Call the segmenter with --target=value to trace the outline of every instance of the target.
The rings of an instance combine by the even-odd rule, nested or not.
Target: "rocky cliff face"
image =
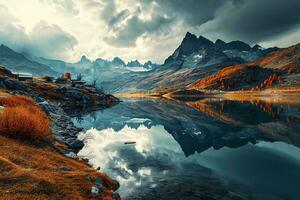
[[[256,44],[253,48],[245,42],[239,41],[232,41],[227,43],[219,39],[214,43],[206,38],[202,36],[197,37],[194,35],[188,32],[184,38],[179,46],[172,55],[165,60],[165,64],[168,64],[176,62],[190,63],[194,68],[202,64],[210,63],[211,64],[219,63],[227,59],[234,58],[239,58],[244,62],[252,61],[266,55],[271,52],[278,49],[276,48],[264,49]]]

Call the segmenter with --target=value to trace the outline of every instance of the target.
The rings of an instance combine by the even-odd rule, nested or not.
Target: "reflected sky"
[[[89,159],[90,163],[96,168],[100,166],[102,170],[118,180],[121,184],[120,192],[123,198],[160,199],[202,199],[208,198],[217,199],[221,198],[228,199],[297,199],[299,195],[298,188],[300,184],[300,151],[297,144],[298,139],[297,130],[289,135],[278,136],[276,130],[285,118],[281,116],[263,118],[261,122],[252,120],[247,124],[243,119],[243,125],[230,124],[211,116],[213,112],[204,113],[188,105],[174,104],[149,101],[143,102],[124,102],[110,109],[89,114],[76,121],[77,125],[84,127],[86,131],[80,134],[79,138],[83,140],[85,144],[79,155]],[[241,113],[227,110],[227,120],[231,113]],[[137,142],[128,146],[124,142]],[[288,111],[284,109],[280,112],[287,115]],[[271,136],[269,127],[273,130]],[[238,115],[231,116],[238,119]]]

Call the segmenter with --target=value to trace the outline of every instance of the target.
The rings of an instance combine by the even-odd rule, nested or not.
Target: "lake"
[[[101,166],[101,170],[120,182],[121,186],[118,191],[124,199],[242,199],[265,200],[300,200],[300,170],[300,104],[295,103],[291,104],[276,102],[253,101],[246,102],[217,99],[200,99],[186,102],[162,99],[155,100],[125,100],[117,105],[101,111],[96,111],[72,119],[77,126],[83,127],[85,131],[78,136],[85,144],[79,155],[88,159],[90,164],[96,168]]]

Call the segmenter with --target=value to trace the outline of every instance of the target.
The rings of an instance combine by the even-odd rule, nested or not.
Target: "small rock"
[[[62,167],[63,168],[59,168],[55,171],[60,171],[67,172],[72,171],[70,168]]]
[[[77,159],[78,157],[74,152],[70,152],[64,155],[68,157],[70,158]]]
[[[116,200],[120,200],[121,198],[119,194],[120,193],[114,192],[112,194],[114,199]]]
[[[28,87],[27,87],[22,83],[18,81],[10,79],[5,79],[3,82],[6,87],[11,89],[24,91],[26,92],[28,91]]]
[[[99,193],[100,192],[98,187],[94,186],[92,186],[91,192],[93,196],[93,197],[97,197]]]
[[[69,138],[66,142],[66,143],[71,149],[78,150],[83,148],[84,144],[82,141],[72,138]]]

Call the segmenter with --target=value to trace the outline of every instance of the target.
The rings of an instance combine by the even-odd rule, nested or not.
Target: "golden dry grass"
[[[43,200],[47,199],[60,200],[76,200],[93,199],[91,195],[91,187],[97,176],[101,178],[107,187],[97,199],[103,199],[108,200],[112,199],[112,188],[117,188],[117,183],[109,178],[106,174],[98,172],[84,162],[68,158],[53,150],[56,148],[62,149],[66,148],[65,146],[53,141],[49,126],[49,119],[39,106],[31,99],[27,97],[8,96],[0,98],[0,105],[4,105],[6,108],[0,111],[0,200]],[[40,145],[44,140],[47,140],[44,145]]]
[[[0,135],[0,199],[11,200],[33,200],[37,199],[74,200],[92,199],[91,192],[90,192],[93,183],[97,177],[101,177],[108,187],[117,184],[104,174],[97,172],[89,166],[83,162],[67,158],[56,152],[54,152],[49,148],[37,148],[31,145],[28,145],[20,141],[5,137]],[[112,190],[106,189],[98,199],[112,199]],[[63,169],[68,169],[67,171],[63,171]]]
[[[6,107],[13,107],[22,105],[25,106],[37,106],[35,102],[31,98],[24,96],[12,96],[11,94],[11,96],[0,98],[0,105],[2,105]]]
[[[27,140],[35,140],[48,141],[51,137],[51,133],[49,129],[50,124],[48,118],[42,110],[32,107],[18,106],[16,107],[9,107],[4,109],[0,114],[0,133],[6,135],[16,138]]]
[[[52,136],[50,130],[50,123],[49,119],[42,109],[31,99],[27,97],[23,96],[9,96],[0,98],[0,105],[7,107],[0,112],[0,134],[23,140],[33,141],[37,140],[44,141],[48,141],[52,139]]]

